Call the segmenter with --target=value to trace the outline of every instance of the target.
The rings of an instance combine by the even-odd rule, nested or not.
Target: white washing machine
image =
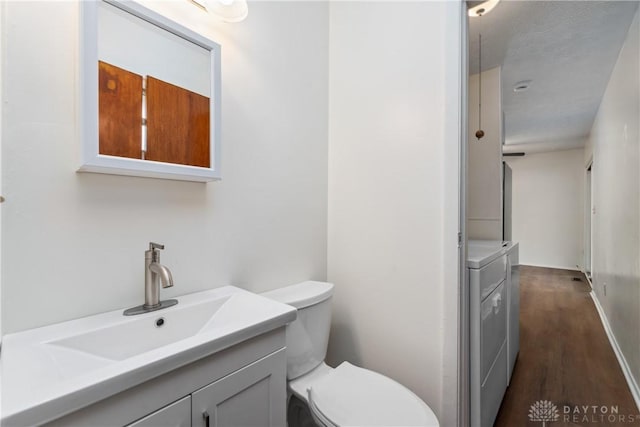
[[[504,242],[494,241],[469,241],[468,248],[467,267],[469,271],[470,317],[470,392],[471,406],[470,419],[472,427],[491,427],[494,423],[508,383],[508,362],[507,333],[509,301],[507,291],[507,266],[508,262]]]

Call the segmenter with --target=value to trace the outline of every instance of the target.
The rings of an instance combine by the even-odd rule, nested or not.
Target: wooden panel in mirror
[[[163,81],[150,76],[147,79],[146,95],[147,99],[147,148],[145,159],[163,162],[203,167],[210,167],[210,146],[209,142],[210,128],[210,102],[209,98]]]
[[[142,147],[141,143],[142,133],[141,123],[143,78],[139,75],[99,60],[99,153],[105,155],[142,159]]]

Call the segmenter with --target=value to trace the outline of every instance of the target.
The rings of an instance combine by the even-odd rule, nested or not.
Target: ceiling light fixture
[[[205,2],[205,0],[190,0],[192,3],[205,11],[207,10]]]
[[[479,59],[478,70],[479,68],[478,79],[478,130],[474,133],[478,141],[486,135],[482,128],[481,112],[482,106],[482,64],[481,60],[482,56],[482,44],[481,27],[479,22],[478,27],[478,37],[479,41],[478,45]],[[468,0],[466,5],[471,6],[468,11],[468,15],[471,17],[481,17],[488,13],[496,7],[500,0],[490,0],[479,2]]]
[[[481,2],[472,7],[468,11],[468,17],[479,17],[484,15],[488,13],[496,7],[500,0],[486,0],[488,1]],[[478,3],[476,2],[467,2],[470,3]]]
[[[245,19],[248,14],[248,6],[246,0],[207,0],[207,9],[214,15],[222,19],[223,21],[233,23],[239,22]]]
[[[513,88],[513,91],[517,93],[519,92],[523,92],[529,89],[530,85],[532,81],[530,80],[525,80],[516,83]]]
[[[248,6],[246,0],[189,0],[197,6],[226,22],[235,23],[244,20],[248,14]]]

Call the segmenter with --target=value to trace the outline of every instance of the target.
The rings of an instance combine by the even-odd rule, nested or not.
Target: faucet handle
[[[163,250],[164,249],[164,245],[163,244],[153,243],[155,242],[150,242],[149,245],[149,249],[152,250],[159,249]]]
[[[150,242],[149,245],[149,250],[145,253],[150,255],[151,262],[155,262],[159,263],[160,261],[160,254],[159,250],[160,250],[164,249],[164,245],[152,242]],[[144,255],[147,256],[149,255]]]

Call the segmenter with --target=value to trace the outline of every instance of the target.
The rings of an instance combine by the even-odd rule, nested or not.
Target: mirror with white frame
[[[82,103],[80,122],[82,126],[82,164],[78,171],[138,176],[203,182],[220,179],[220,45],[135,2],[114,0],[81,1],[82,19],[81,93]]]

